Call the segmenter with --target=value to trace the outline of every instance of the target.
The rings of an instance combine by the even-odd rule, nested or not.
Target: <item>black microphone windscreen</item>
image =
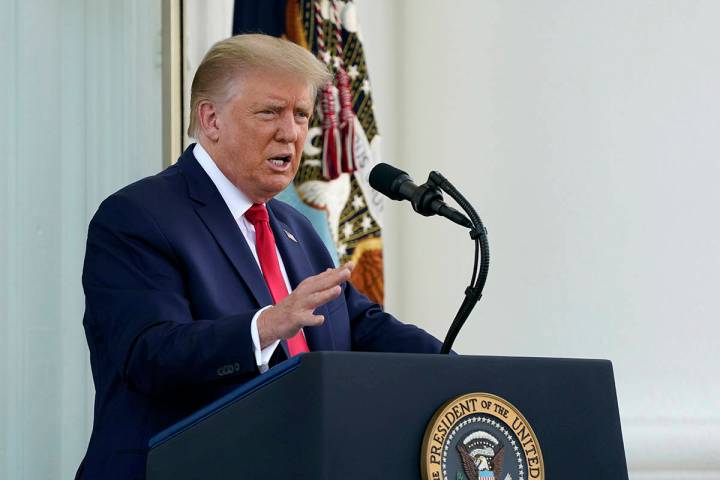
[[[388,164],[384,163],[378,163],[371,171],[369,178],[370,186],[381,193],[395,200],[402,200],[404,198],[398,194],[396,181],[403,176],[409,180],[407,173]]]

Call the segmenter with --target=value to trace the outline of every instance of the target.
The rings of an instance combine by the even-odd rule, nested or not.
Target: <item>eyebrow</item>
[[[250,108],[253,110],[262,109],[281,110],[287,107],[288,103],[284,101],[278,100],[267,100],[265,101],[258,102],[251,104]],[[295,110],[300,110],[310,112],[313,110],[313,105],[309,102],[298,102],[295,106]]]
[[[274,100],[267,100],[251,104],[251,108],[254,109],[262,108],[281,109],[286,107],[287,103],[282,101]]]

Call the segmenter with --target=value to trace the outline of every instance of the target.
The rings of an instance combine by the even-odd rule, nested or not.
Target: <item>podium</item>
[[[472,478],[456,466],[463,463],[457,451],[465,449],[465,460],[475,458],[477,469],[480,462],[504,457],[498,454],[504,444],[505,465],[517,455],[516,473],[499,473],[503,478],[491,477],[488,469],[481,478],[510,479],[591,480],[628,478],[612,369],[610,361],[537,358],[342,352],[316,352],[289,359],[151,439],[147,463],[147,480],[221,479],[372,479],[415,480],[421,478],[421,463],[446,457],[448,478]],[[424,436],[435,415],[449,400],[476,392],[493,395],[516,408],[532,428],[542,459],[544,477],[533,477],[534,459],[521,462],[518,452],[532,445],[517,422],[503,426],[487,414],[476,417],[478,425],[498,425],[491,433],[461,433],[460,428],[470,428],[471,418],[455,427],[455,447],[437,451],[431,460],[423,449],[432,438]],[[434,418],[441,424],[446,419],[447,441],[452,414]],[[495,405],[497,419],[501,421],[504,408]]]

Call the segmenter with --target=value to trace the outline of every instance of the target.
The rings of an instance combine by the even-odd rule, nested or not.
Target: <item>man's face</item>
[[[232,95],[228,101],[217,108],[218,136],[213,146],[211,154],[224,174],[255,203],[266,202],[286,188],[292,180],[297,171],[308,130],[309,118],[313,109],[313,100],[311,88],[308,84],[283,74],[264,71],[243,73],[242,79],[231,89]]]

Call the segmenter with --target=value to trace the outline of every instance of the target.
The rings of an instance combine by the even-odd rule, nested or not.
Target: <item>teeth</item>
[[[280,167],[284,165],[290,161],[290,156],[278,156],[280,157],[271,158],[270,160],[275,166],[279,166]]]

